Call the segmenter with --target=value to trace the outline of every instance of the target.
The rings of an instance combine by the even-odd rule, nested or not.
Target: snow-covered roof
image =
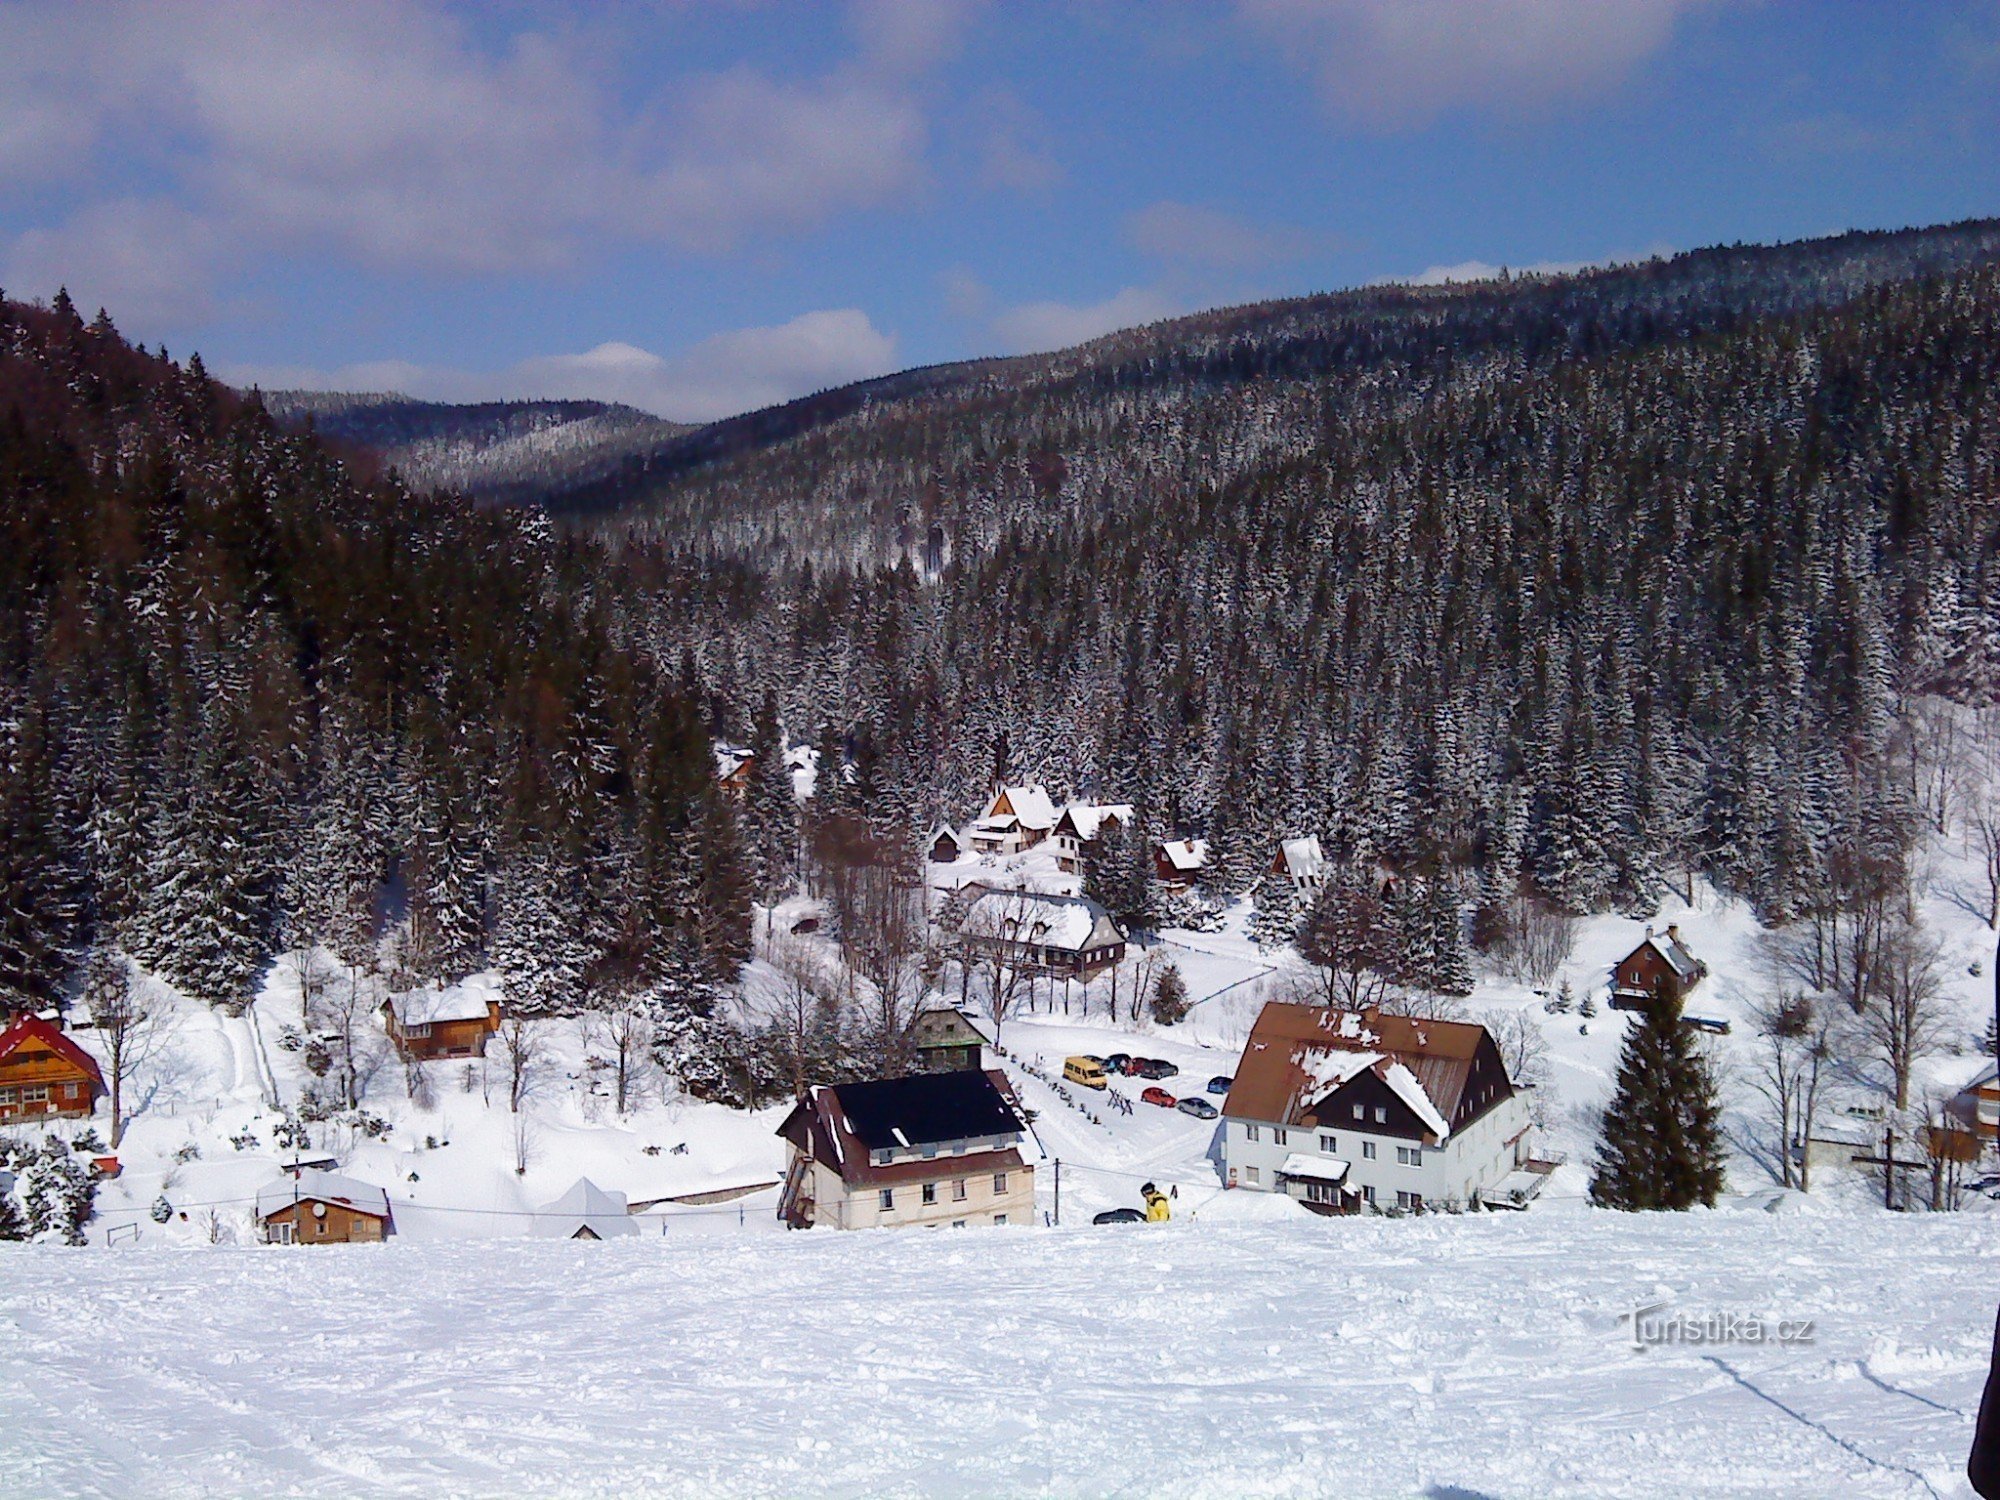
[[[1450,1133],[1448,1124],[1410,1069],[1400,1062],[1393,1062],[1379,1072],[1384,1081],[1405,1105],[1422,1120],[1426,1128],[1442,1142]]]
[[[1280,853],[1287,874],[1295,879],[1317,875],[1325,865],[1319,840],[1315,834],[1281,840]]]
[[[636,1235],[640,1230],[630,1216],[626,1194],[600,1188],[587,1178],[580,1178],[563,1195],[540,1210],[535,1223],[535,1234],[539,1237],[568,1239],[577,1237],[584,1231],[601,1240],[624,1235]]]
[[[712,748],[719,776],[723,778],[729,777],[742,767],[744,763],[754,758],[753,753],[747,748],[733,747],[718,743]]]
[[[1025,891],[987,890],[971,902],[958,929],[962,935],[1004,940],[1079,951],[1094,947],[1093,936],[1100,942],[1112,942],[1123,936],[1104,909],[1086,898]]]
[[[1347,1175],[1351,1164],[1346,1160],[1316,1153],[1292,1153],[1286,1157],[1278,1170],[1282,1175],[1338,1183]]]
[[[1192,872],[1206,867],[1208,850],[1205,839],[1164,841],[1159,848],[1171,867],[1179,871]]]
[[[1018,825],[1019,820],[1013,816],[1004,815],[982,817],[971,826],[974,834],[990,833],[999,834],[1013,831]]]
[[[390,1216],[389,1202],[385,1189],[330,1172],[307,1168],[294,1175],[282,1175],[259,1190],[257,1196],[257,1212],[260,1219],[290,1207],[296,1202],[321,1202],[343,1206],[377,1218],[386,1219]]]
[[[1131,804],[1104,804],[1073,801],[1063,809],[1062,817],[1067,818],[1076,830],[1078,837],[1085,841],[1095,841],[1100,826],[1107,818],[1116,820],[1120,825],[1129,826],[1133,820],[1134,810]]]
[[[462,1021],[487,1019],[489,1001],[497,1003],[501,998],[500,986],[492,976],[476,975],[448,988],[424,987],[391,996],[388,1001],[399,1025],[405,1027]]]
[[[1052,829],[1057,819],[1057,813],[1052,800],[1044,787],[1032,784],[1017,786],[1003,787],[989,804],[986,815],[992,817],[1004,798],[1009,809],[1025,829],[1044,830]]]

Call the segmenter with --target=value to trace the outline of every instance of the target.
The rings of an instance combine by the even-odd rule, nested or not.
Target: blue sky
[[[0,4],[0,288],[44,299],[65,282],[88,311],[105,304],[129,337],[202,353],[215,371],[246,382],[399,390],[446,399],[596,395],[703,420],[913,363],[1051,347],[1202,306],[1367,283],[1628,258],[1722,241],[1764,240],[2000,214],[2000,6],[1780,0],[1239,0],[1211,5],[951,0],[453,7],[375,0],[289,5],[106,3]]]

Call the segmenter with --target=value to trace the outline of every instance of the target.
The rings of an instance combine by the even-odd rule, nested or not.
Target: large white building
[[[1222,1148],[1225,1177],[1231,1187],[1287,1193],[1326,1213],[1466,1205],[1514,1192],[1508,1181],[1528,1162],[1531,1124],[1526,1098],[1511,1080],[1492,1037],[1479,1025],[1274,1002],[1265,1006],[1246,1045],[1224,1107]]]

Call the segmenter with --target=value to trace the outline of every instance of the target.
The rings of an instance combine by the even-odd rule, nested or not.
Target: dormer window
[[[894,1154],[892,1148],[877,1148],[871,1154],[871,1162],[877,1166],[883,1166],[890,1163]]]

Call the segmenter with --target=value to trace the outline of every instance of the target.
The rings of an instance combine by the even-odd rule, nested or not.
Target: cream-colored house
[[[787,1142],[788,1163],[778,1208],[778,1216],[794,1228],[953,1227],[1031,1223],[1034,1215],[1033,1170],[1018,1150],[1026,1128],[998,1072],[961,1071],[816,1088],[796,1105],[777,1133]]]

